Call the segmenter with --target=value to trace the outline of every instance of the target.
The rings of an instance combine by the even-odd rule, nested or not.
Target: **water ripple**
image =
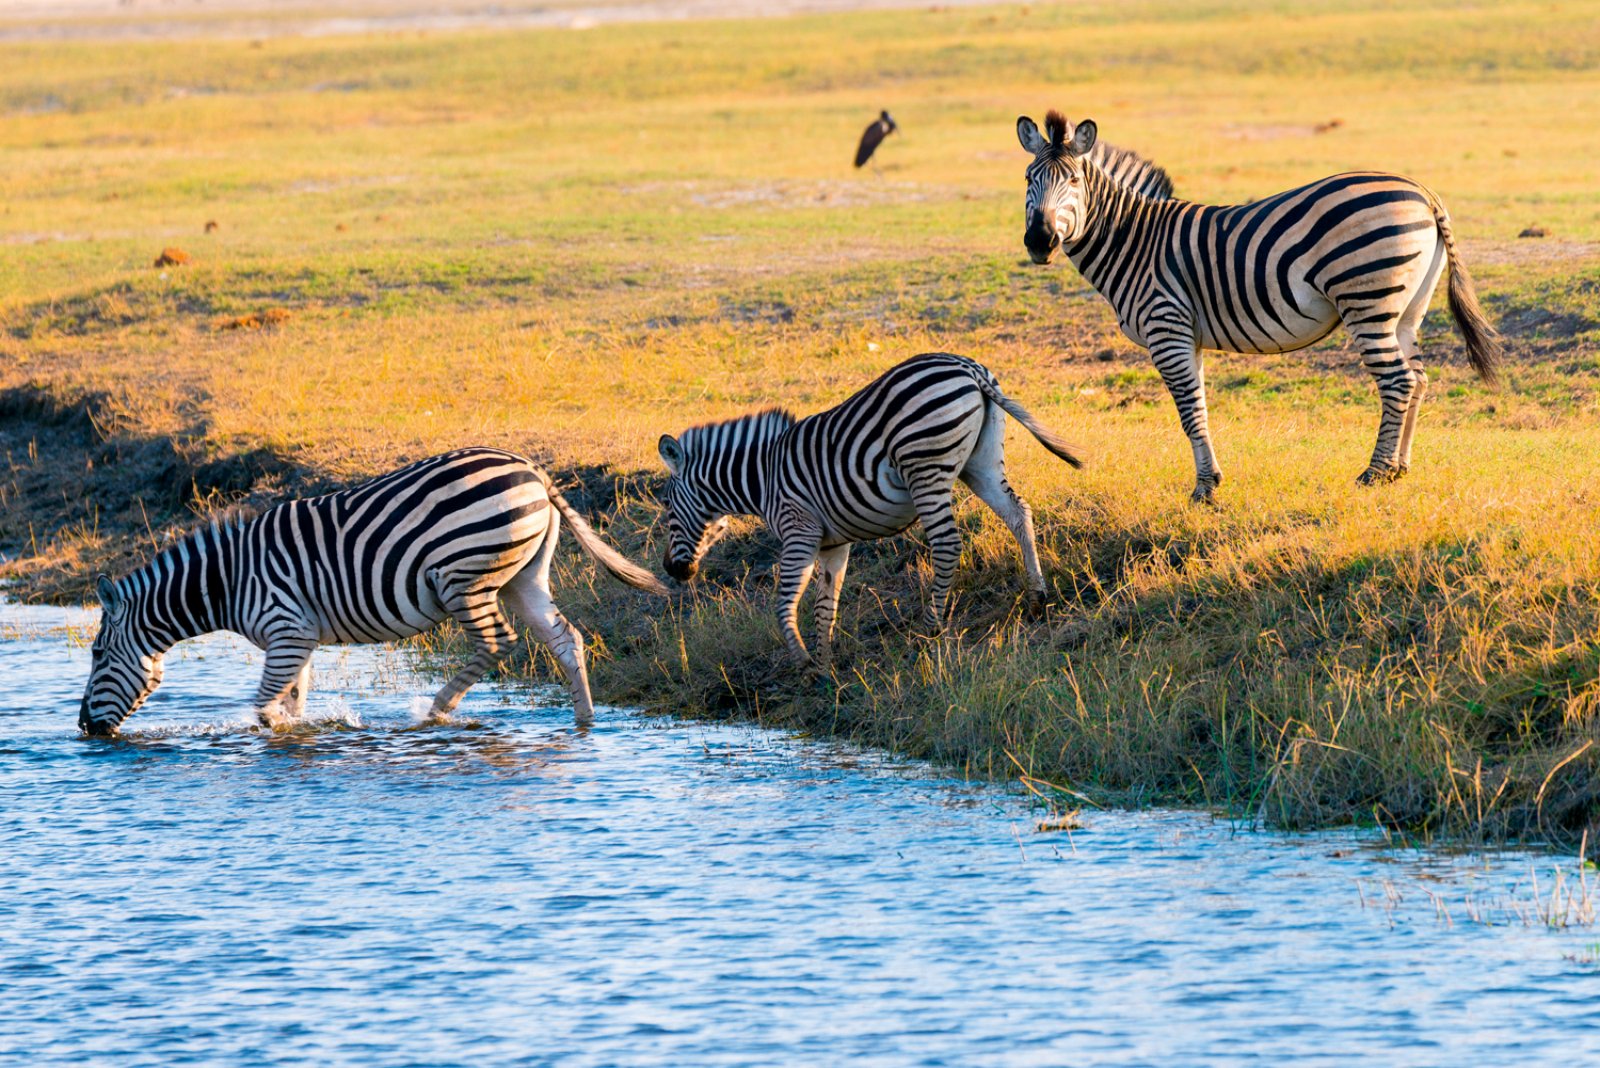
[[[1531,866],[1545,882],[1560,858],[1523,853],[1487,857],[1382,850],[1369,836],[1236,833],[1227,823],[1186,812],[1096,813],[1078,834],[1034,834],[1034,814],[1007,792],[953,781],[881,756],[745,728],[668,723],[603,709],[594,731],[576,731],[555,692],[474,689],[456,727],[415,727],[409,697],[432,688],[406,671],[404,654],[367,649],[319,652],[312,724],[282,734],[250,729],[246,708],[260,657],[230,638],[196,643],[172,658],[164,687],[116,742],[78,739],[74,715],[87,665],[82,613],[0,608],[0,650],[7,687],[0,729],[0,1064],[441,1065],[1283,1063],[1585,1062],[1600,1057],[1600,969],[1581,961],[1600,934],[1530,924]]]

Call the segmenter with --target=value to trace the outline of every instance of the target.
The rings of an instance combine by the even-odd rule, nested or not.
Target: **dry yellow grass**
[[[1074,474],[1019,434],[1009,446],[1014,481],[1035,506],[1056,603],[1042,625],[1015,618],[1016,557],[1004,529],[964,504],[970,547],[950,634],[934,641],[910,633],[925,564],[913,537],[863,552],[847,585],[839,677],[798,679],[783,662],[770,608],[770,544],[753,531],[717,549],[703,586],[665,616],[648,616],[576,564],[562,579],[573,616],[595,631],[600,696],[700,714],[739,714],[844,733],[990,774],[1027,773],[1102,796],[1212,802],[1292,824],[1364,819],[1462,834],[1574,834],[1597,814],[1596,500],[1600,500],[1600,196],[1592,182],[1600,135],[1572,103],[1597,95],[1600,30],[1581,4],[1291,6],[1146,4],[879,12],[841,18],[614,27],[603,34],[533,33],[0,46],[0,439],[0,539],[22,596],[81,597],[95,568],[122,569],[200,509],[266,502],[467,442],[509,445],[581,475],[595,505],[611,507],[612,471],[625,475],[609,531],[638,555],[658,556],[650,478],[658,434],[777,401],[806,413],[840,400],[896,360],[932,348],[970,353],[1093,460]],[[1285,357],[1210,357],[1213,427],[1229,478],[1218,512],[1189,508],[1190,457],[1158,378],[1070,267],[1039,271],[1021,262],[1022,165],[1012,119],[1051,106],[1098,119],[1103,137],[1149,152],[1198,200],[1239,201],[1345,168],[1380,167],[1411,173],[1443,194],[1491,315],[1508,331],[1513,357],[1504,393],[1488,394],[1459,363],[1459,341],[1436,311],[1423,344],[1436,362],[1411,477],[1377,492],[1352,486],[1370,450],[1379,407],[1341,337]],[[849,170],[855,136],[882,105],[901,121],[874,174]],[[150,266],[168,245],[191,255],[182,267]]]

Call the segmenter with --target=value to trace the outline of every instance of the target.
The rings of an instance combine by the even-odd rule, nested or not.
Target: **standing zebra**
[[[309,686],[312,653],[320,644],[374,643],[410,637],[453,617],[474,642],[475,655],[435,696],[429,718],[445,722],[464,695],[507,651],[515,635],[499,602],[502,598],[554,653],[565,671],[579,724],[592,723],[593,711],[580,635],[556,609],[549,587],[550,565],[564,515],[581,547],[616,578],[635,587],[666,596],[664,585],[608,546],[554,488],[546,473],[518,455],[478,446],[438,455],[335,494],[283,503],[248,521],[199,528],[117,583],[102,575],[96,586],[103,612],[78,725],[89,735],[112,735],[161,682],[163,653],[181,640],[217,630],[235,631],[265,650],[265,667],[254,702],[264,726],[300,718]]]
[[[1045,588],[1029,506],[1016,495],[1004,475],[1004,414],[1013,416],[1056,456],[1076,467],[1081,463],[1066,443],[1038,424],[1022,406],[1004,396],[993,373],[972,359],[947,353],[929,353],[905,361],[833,409],[802,419],[777,409],[689,429],[678,439],[663,435],[658,448],[670,474],[665,494],[669,543],[663,566],[674,579],[691,580],[703,555],[726,530],[728,514],[758,514],[780,540],[778,612],[787,647],[801,664],[811,661],[797,624],[799,601],[815,570],[821,572],[816,614],[821,661],[828,664],[838,600],[852,543],[898,534],[920,518],[930,544],[935,575],[924,619],[935,627],[941,619],[963,543],[952,512],[951,490],[958,477],[1006,523],[1021,548],[1033,608],[1042,605]]]
[[[1126,159],[1110,171],[1095,151],[1097,128],[1089,119],[1074,126],[1051,110],[1043,136],[1030,118],[1018,118],[1017,137],[1034,159],[1027,169],[1025,245],[1036,263],[1048,263],[1059,248],[1113,307],[1124,335],[1148,349],[1176,405],[1195,457],[1195,501],[1209,501],[1223,477],[1210,441],[1200,348],[1275,354],[1314,344],[1342,322],[1361,347],[1363,365],[1376,381],[1383,407],[1375,451],[1359,482],[1366,485],[1398,478],[1408,470],[1415,423],[1429,381],[1419,361],[1418,329],[1447,260],[1449,308],[1465,340],[1472,368],[1488,383],[1496,381],[1498,342],[1457,254],[1448,215],[1436,193],[1405,177],[1373,171],[1341,174],[1246,205],[1224,207],[1189,204],[1126,176],[1140,173]]]

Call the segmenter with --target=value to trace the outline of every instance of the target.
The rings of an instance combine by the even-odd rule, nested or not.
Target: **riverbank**
[[[836,19],[617,26],[598,65],[589,36],[565,33],[0,46],[6,214],[0,217],[0,544],[4,576],[25,600],[82,600],[96,571],[123,572],[197,517],[339,485],[469,441],[516,448],[576,480],[609,535],[640,559],[658,561],[656,436],[773,402],[807,413],[839,400],[898,359],[933,348],[971,353],[1092,460],[1074,473],[1013,433],[1008,454],[1013,482],[1035,508],[1053,605],[1039,623],[1017,614],[1018,562],[1006,531],[965,498],[959,514],[970,543],[946,636],[913,632],[927,565],[916,536],[863,548],[851,562],[835,678],[798,677],[784,662],[770,608],[772,545],[750,526],[716,549],[701,585],[667,611],[648,611],[564,552],[557,596],[594,640],[596,695],[692,715],[749,717],[880,744],[980,775],[1021,776],[1063,803],[1167,800],[1216,806],[1290,826],[1373,821],[1423,834],[1579,840],[1600,814],[1600,569],[1594,506],[1600,494],[1600,232],[1589,169],[1594,135],[1563,103],[1595,88],[1594,42],[1558,11],[1416,7],[1362,14],[1396,41],[1429,40],[1400,94],[1385,56],[1329,47],[1347,14],[1287,14],[1247,3],[1201,15],[1157,4],[870,13]],[[1509,339],[1507,388],[1493,394],[1470,376],[1443,310],[1431,314],[1424,341],[1433,382],[1408,479],[1358,491],[1379,405],[1341,334],[1299,355],[1208,358],[1214,429],[1228,479],[1217,511],[1188,506],[1189,455],[1158,377],[1071,268],[1033,269],[1020,254],[1021,157],[1010,120],[1052,105],[1095,116],[1105,137],[1151,153],[1198,200],[1237,201],[1343,168],[1382,165],[1417,175],[1443,194],[1487,308]],[[887,104],[902,124],[872,175],[847,165],[860,125]],[[1490,143],[1491,116],[1512,105],[1524,116],[1516,143]],[[1069,44],[1080,59],[1069,94],[1046,57]],[[169,246],[188,262],[153,265]]]

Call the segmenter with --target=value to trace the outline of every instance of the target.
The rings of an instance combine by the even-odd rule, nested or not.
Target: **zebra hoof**
[[[1397,468],[1381,467],[1374,465],[1365,470],[1356,480],[1358,485],[1366,487],[1386,484],[1395,481],[1403,475],[1404,469]]]
[[[1191,495],[1191,502],[1213,507],[1218,506],[1215,497],[1215,486],[1210,483],[1198,483]]]
[[[1028,620],[1035,621],[1042,619],[1046,613],[1046,595],[1043,591],[1031,590],[1025,594],[1023,606],[1023,614]]]

